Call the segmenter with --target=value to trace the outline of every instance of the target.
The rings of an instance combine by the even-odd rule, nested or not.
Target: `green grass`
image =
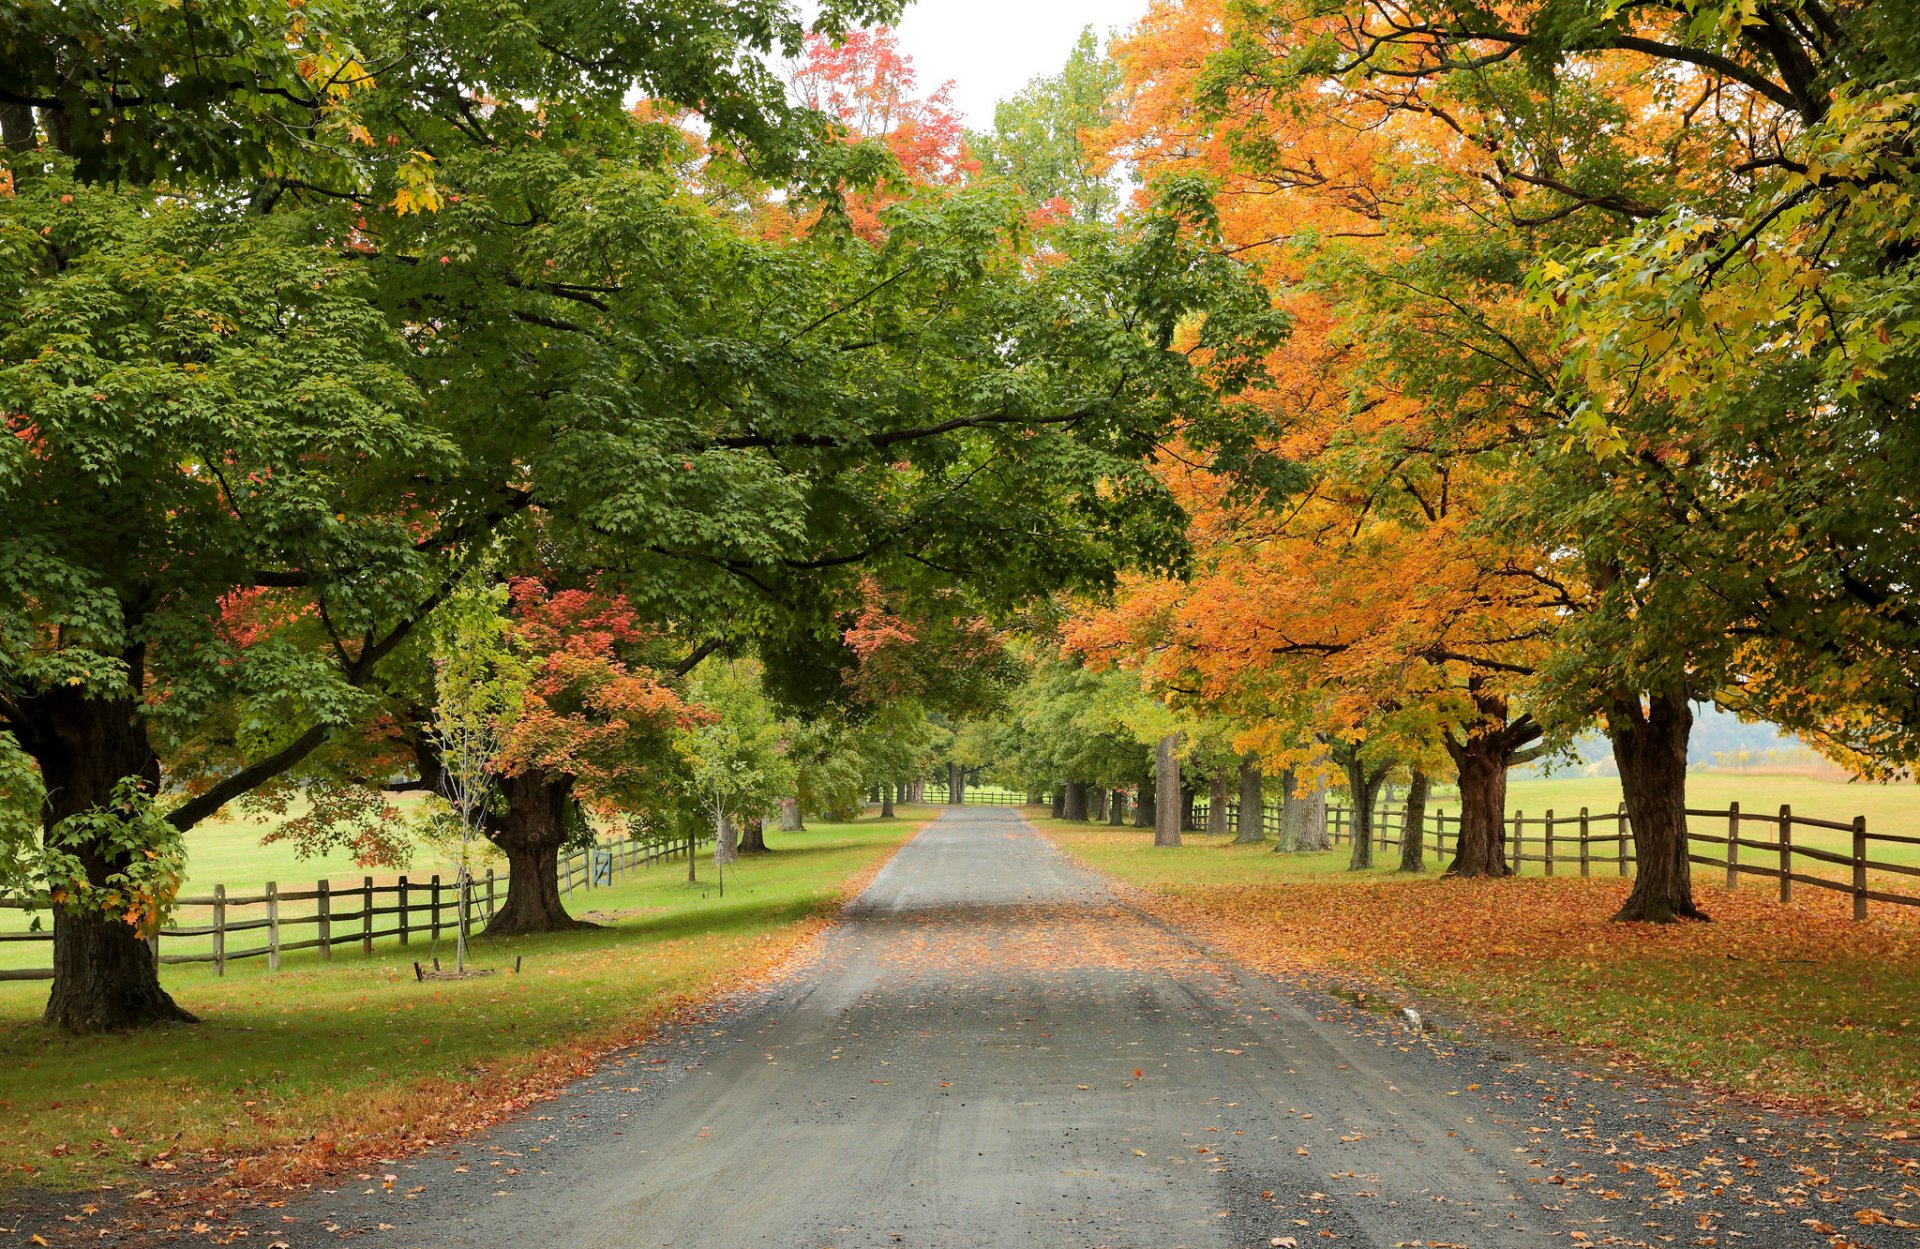
[[[322,964],[315,955],[288,956],[277,975],[260,961],[231,965],[223,978],[204,967],[167,967],[162,983],[202,1024],[93,1038],[60,1037],[37,1022],[45,984],[0,984],[0,1174],[56,1186],[80,1185],[157,1158],[162,1168],[199,1155],[285,1151],[365,1153],[473,1127],[480,1107],[501,1103],[518,1091],[549,1087],[575,1069],[582,1055],[635,1039],[678,1002],[711,994],[766,964],[833,908],[847,883],[873,867],[931,813],[910,807],[894,822],[869,819],[770,836],[775,853],[743,859],[730,873],[723,900],[703,855],[698,886],[685,883],[685,862],[648,869],[611,888],[569,898],[576,915],[590,908],[605,928],[564,934],[474,944],[474,961],[503,973],[464,981],[415,982],[410,964],[426,947],[345,952]],[[507,971],[519,955],[523,974]]]

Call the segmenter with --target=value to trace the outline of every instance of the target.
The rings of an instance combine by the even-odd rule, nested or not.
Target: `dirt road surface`
[[[1795,1170],[1831,1125],[1689,1110],[1686,1098],[1595,1077],[1520,1049],[1417,1028],[1399,1014],[1359,1009],[1313,986],[1273,982],[1229,966],[1134,911],[1009,810],[953,809],[906,846],[807,960],[769,990],[725,1004],[613,1062],[565,1096],[458,1148],[368,1173],[289,1205],[256,1234],[302,1249],[344,1236],[368,1246],[609,1249],[908,1249],[1461,1246],[1482,1249],[1609,1245],[1920,1245],[1920,1232],[1856,1223],[1854,1208],[1904,1199],[1881,1170],[1850,1177],[1838,1144],[1823,1175]]]

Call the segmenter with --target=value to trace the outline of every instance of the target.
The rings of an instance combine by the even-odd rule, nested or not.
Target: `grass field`
[[[1748,886],[1735,893],[1696,877],[1696,895],[1715,923],[1663,926],[1610,924],[1630,884],[1615,877],[1462,881],[1390,871],[1348,872],[1346,851],[1276,856],[1269,845],[1240,846],[1189,833],[1179,849],[1155,849],[1145,832],[1038,819],[1051,838],[1086,864],[1136,887],[1141,904],[1167,921],[1223,947],[1247,965],[1284,975],[1360,977],[1392,1002],[1396,993],[1443,999],[1489,1023],[1596,1050],[1595,1063],[1648,1068],[1748,1095],[1847,1109],[1910,1127],[1920,1118],[1920,916],[1881,907],[1867,923],[1851,922],[1846,895],[1809,890],[1784,907],[1769,889]]]
[[[202,967],[168,967],[162,982],[203,1023],[136,1034],[74,1039],[53,1034],[37,1021],[45,984],[0,984],[0,1177],[60,1186],[85,1184],[142,1164],[164,1170],[204,1157],[253,1156],[257,1171],[388,1151],[473,1127],[512,1103],[565,1081],[587,1055],[637,1039],[676,1005],[713,994],[760,972],[823,922],[851,884],[872,870],[928,816],[924,809],[906,808],[894,822],[869,819],[772,836],[774,854],[741,859],[720,899],[704,856],[697,887],[686,884],[684,862],[635,873],[617,886],[571,897],[576,915],[589,901],[598,930],[475,944],[475,962],[501,974],[461,981],[415,982],[409,962],[424,950],[341,953],[325,965],[312,956],[290,956],[276,975],[260,961],[231,966],[223,979]]]
[[[416,842],[403,870],[391,867],[362,868],[344,850],[303,858],[289,842],[262,842],[272,825],[269,821],[229,814],[203,823],[186,833],[187,875],[180,893],[182,897],[205,897],[218,885],[225,885],[229,895],[259,895],[268,882],[278,883],[283,890],[312,890],[318,881],[327,880],[338,891],[359,887],[369,875],[380,885],[391,884],[403,873],[422,886],[436,874],[444,878],[450,894],[456,870],[446,854],[426,842]],[[0,942],[0,970],[49,966],[49,946],[38,942]],[[164,954],[206,954],[211,948],[211,938],[167,938],[163,943]],[[0,908],[0,933],[26,931],[35,918],[27,912]],[[180,907],[171,923],[182,926],[203,925],[211,921],[208,907]],[[483,873],[489,863],[498,867],[504,887],[505,860],[483,843],[478,848],[492,857],[480,859],[475,874]],[[313,902],[285,904],[281,913],[287,920],[314,913]],[[257,918],[265,914],[260,907],[232,909],[230,919]],[[311,929],[289,930],[288,941],[312,935]],[[52,921],[44,911],[37,917],[44,930]],[[403,795],[397,800],[404,804],[418,799]],[[249,938],[234,945],[259,943]]]
[[[1793,829],[1794,844],[1850,855],[1850,832],[1808,827],[1796,821],[1809,817],[1843,824],[1864,815],[1869,832],[1920,838],[1920,786],[1838,782],[1790,775],[1690,773],[1687,800],[1689,809],[1723,811],[1736,802],[1742,810],[1741,836],[1750,840],[1777,841],[1777,818],[1783,804],[1791,807],[1796,820]],[[1526,817],[1527,854],[1538,855],[1544,830],[1536,821],[1550,812],[1556,817],[1556,844],[1562,872],[1574,869],[1578,814],[1583,806],[1595,814],[1617,812],[1623,797],[1616,777],[1559,777],[1510,780],[1507,813]],[[1877,862],[1920,867],[1920,847],[1875,840],[1869,842],[1868,857]],[[1712,838],[1725,837],[1729,823],[1725,816],[1697,816],[1690,818],[1690,831]],[[1429,815],[1459,816],[1458,793],[1442,786],[1430,798]],[[1794,870],[1834,879],[1848,879],[1848,868],[1798,859]],[[1601,845],[1599,837],[1612,837],[1618,825],[1610,821],[1593,825],[1593,854],[1614,854],[1612,843]],[[1749,849],[1742,853],[1747,862],[1769,862],[1768,852]],[[1522,863],[1524,874],[1545,874],[1541,863]],[[1719,858],[1723,851],[1701,846],[1696,853]],[[1901,891],[1920,893],[1920,883],[1908,882]],[[1618,872],[1614,864],[1594,867],[1595,872]]]

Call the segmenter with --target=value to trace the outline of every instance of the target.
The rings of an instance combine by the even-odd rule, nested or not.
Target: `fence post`
[[[1513,814],[1513,858],[1515,875],[1524,874],[1524,856],[1523,849],[1524,827],[1523,813],[1519,810],[1515,810]]]
[[[322,960],[331,960],[331,904],[330,881],[322,880],[317,883],[317,924],[320,956]]]
[[[440,875],[436,873],[431,878],[431,908],[430,915],[431,941],[438,943],[441,931],[441,912],[442,904]]]
[[[1443,808],[1436,808],[1434,825],[1435,829],[1435,853],[1443,861],[1446,857],[1445,838],[1446,819]]]
[[[1730,892],[1737,888],[1739,858],[1740,814],[1739,802],[1735,801],[1730,804],[1728,816],[1728,839],[1726,859],[1726,887]]]
[[[1583,879],[1590,877],[1590,822],[1589,809],[1583,805],[1579,814],[1579,832],[1580,874]]]
[[[409,945],[410,930],[408,906],[409,902],[409,881],[407,875],[402,875],[398,878],[397,889],[398,941],[402,947]]]
[[[1552,809],[1548,809],[1545,814],[1545,876],[1553,877],[1555,870],[1555,851],[1554,847],[1555,829],[1555,817]]]
[[[494,915],[495,909],[495,870],[490,866],[487,871],[486,884],[486,903],[487,917],[490,922]]]
[[[367,876],[363,878],[362,903],[362,942],[363,954],[371,955],[373,950],[373,907],[374,897],[372,876]]]
[[[269,881],[266,885],[268,932],[268,964],[270,972],[278,972],[280,963],[280,945],[279,902],[276,882]]]
[[[1855,817],[1852,830],[1853,860],[1853,891],[1854,895],[1853,918],[1857,921],[1864,921],[1867,917],[1867,874],[1866,821],[1864,815]]]
[[[1628,854],[1630,825],[1626,810],[1626,806],[1623,802],[1618,805],[1616,814],[1617,853],[1616,858],[1618,875],[1623,877],[1628,874],[1627,867],[1629,860]]]
[[[217,883],[214,887],[213,918],[213,961],[217,975],[224,975],[225,957],[225,921],[226,913],[225,886]]]
[[[1792,822],[1790,804],[1784,804],[1780,807],[1778,832],[1779,858],[1779,901],[1784,904],[1789,903],[1791,896],[1791,880]]]

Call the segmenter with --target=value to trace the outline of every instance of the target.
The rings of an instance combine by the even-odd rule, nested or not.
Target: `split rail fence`
[[[1727,889],[1736,888],[1742,875],[1776,880],[1780,902],[1791,903],[1794,885],[1850,894],[1854,920],[1867,919],[1869,902],[1920,907],[1920,894],[1900,892],[1895,880],[1920,877],[1920,864],[1889,861],[1883,846],[1920,847],[1920,837],[1870,832],[1864,815],[1842,822],[1795,814],[1789,804],[1768,812],[1743,811],[1737,803],[1725,809],[1686,809],[1690,863],[1722,870]],[[1517,871],[1534,864],[1546,875],[1592,875],[1596,867],[1612,867],[1618,876],[1627,876],[1636,859],[1631,827],[1624,805],[1610,811],[1557,815],[1552,809],[1535,818],[1516,811],[1507,820],[1507,858]],[[1458,850],[1460,817],[1434,807],[1424,821],[1427,846],[1441,859]],[[1373,823],[1376,850],[1398,852],[1403,838],[1404,804],[1386,804]],[[1351,844],[1354,821],[1350,808],[1328,805],[1328,839],[1335,844]],[[1262,808],[1263,833],[1279,834],[1278,804]],[[1195,803],[1195,822],[1204,827],[1209,802]],[[1227,805],[1229,828],[1237,830],[1238,804]],[[1837,874],[1819,875],[1821,867],[1842,869]],[[1845,846],[1809,844],[1808,837]]]
[[[363,954],[372,954],[376,942],[393,941],[401,947],[453,938],[463,919],[457,882],[435,874],[422,881],[405,875],[384,883],[365,875],[357,885],[321,880],[308,887],[284,889],[275,881],[252,893],[235,892],[218,883],[209,895],[177,897],[170,923],[147,940],[160,964],[210,964],[222,976],[228,963],[265,957],[270,971],[278,970],[283,954],[316,949],[321,959],[330,959],[336,947],[358,945]],[[556,874],[561,893],[610,886],[621,872],[684,858],[695,852],[686,839],[632,838],[616,842],[606,841],[561,855]],[[486,926],[505,898],[506,877],[490,869],[468,881],[464,919],[469,936]],[[52,943],[51,925],[41,931],[0,931],[0,948],[19,943]],[[53,976],[51,967],[0,968],[0,981],[45,980]],[[45,904],[0,898],[0,910],[45,912]],[[188,916],[205,922],[182,923]]]
[[[962,791],[962,805],[1022,806],[1027,804],[1028,795],[1021,791],[1006,790],[995,787],[966,786]],[[945,805],[948,801],[948,792],[946,786],[929,783],[923,791],[924,801],[932,805]]]

